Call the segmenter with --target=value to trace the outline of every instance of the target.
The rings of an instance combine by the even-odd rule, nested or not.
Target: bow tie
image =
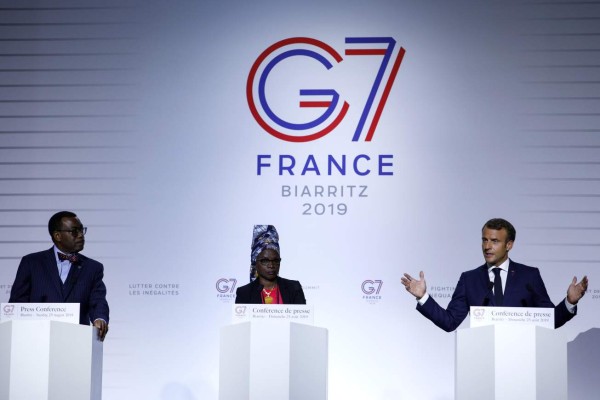
[[[79,260],[79,258],[77,254],[73,254],[67,255],[60,252],[57,252],[59,260],[62,261],[68,260],[69,261],[73,264],[77,263]]]

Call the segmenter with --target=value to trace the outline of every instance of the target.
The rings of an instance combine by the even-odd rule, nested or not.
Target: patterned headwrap
[[[270,249],[275,251],[280,255],[279,238],[278,232],[275,227],[271,225],[254,225],[251,249],[251,252],[250,283],[256,279],[256,268],[255,266],[258,255],[265,249]]]

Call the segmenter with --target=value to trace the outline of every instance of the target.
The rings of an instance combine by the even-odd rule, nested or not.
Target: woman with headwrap
[[[301,285],[298,281],[285,279],[278,276],[281,262],[278,233],[273,225],[254,225],[251,253],[250,283],[237,289],[235,302],[245,304],[307,304]]]

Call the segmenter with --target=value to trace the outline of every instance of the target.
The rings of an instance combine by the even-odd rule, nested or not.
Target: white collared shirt
[[[503,263],[497,266],[489,266],[488,264],[488,273],[490,281],[490,282],[494,282],[495,278],[495,273],[493,272],[494,268],[500,268],[501,271],[500,274],[502,285],[502,292],[505,293],[506,284],[509,265],[510,261],[508,257]]]
[[[64,253],[59,250],[55,244],[54,249],[54,253],[61,281],[62,281],[64,284],[66,280],[70,271],[71,266],[71,262],[68,260],[61,261],[58,256],[58,252]]]

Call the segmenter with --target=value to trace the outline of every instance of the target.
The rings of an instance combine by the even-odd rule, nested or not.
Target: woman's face
[[[257,257],[256,264],[256,269],[259,276],[266,280],[270,281],[274,281],[278,275],[280,266],[281,259],[276,251],[271,249],[264,249]]]

